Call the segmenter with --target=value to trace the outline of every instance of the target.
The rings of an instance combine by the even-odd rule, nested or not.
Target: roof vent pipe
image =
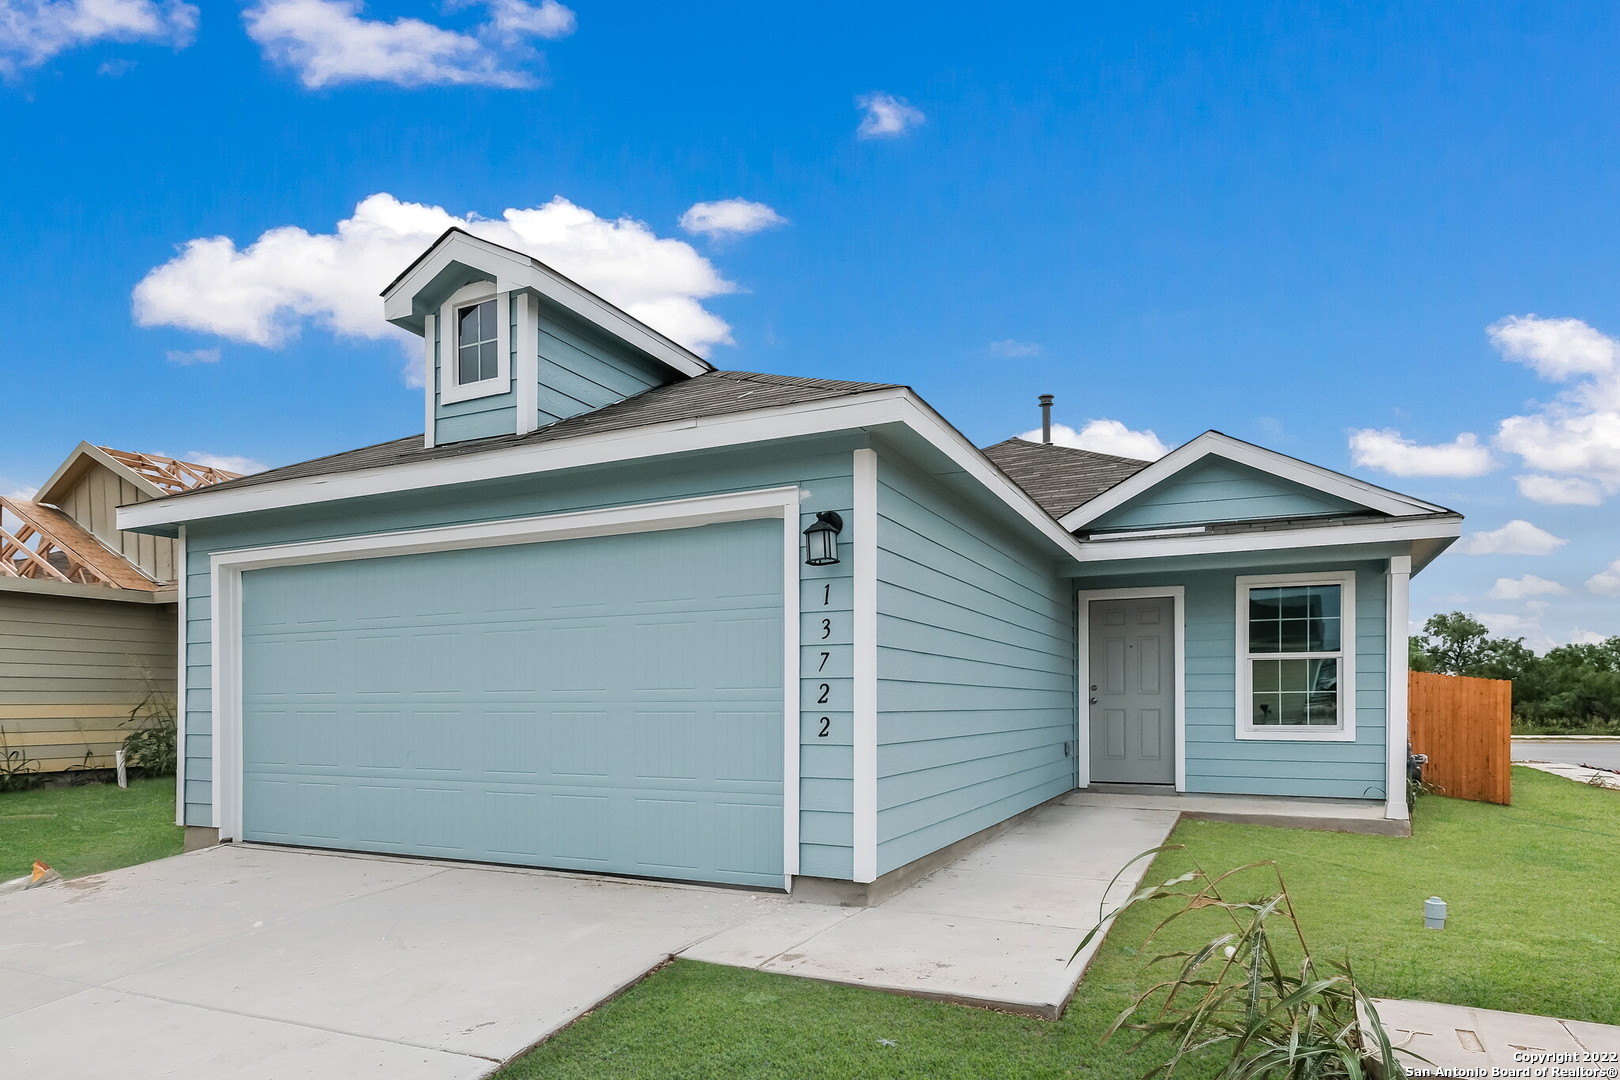
[[[1052,431],[1051,410],[1055,395],[1049,394],[1044,394],[1039,396],[1039,402],[1042,414],[1042,441],[1046,444],[1052,444]]]

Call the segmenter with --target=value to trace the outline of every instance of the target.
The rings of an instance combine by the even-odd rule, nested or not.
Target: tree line
[[[1431,616],[1420,633],[1409,638],[1410,667],[1415,670],[1513,681],[1514,731],[1523,734],[1620,734],[1620,636],[1612,636],[1600,643],[1563,645],[1538,655],[1519,639],[1491,637],[1487,627],[1462,611]]]

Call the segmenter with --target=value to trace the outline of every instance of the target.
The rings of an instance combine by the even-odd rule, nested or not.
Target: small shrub
[[[1151,931],[1144,948],[1168,927],[1199,911],[1224,912],[1232,928],[1197,948],[1167,952],[1153,957],[1147,966],[1174,964],[1175,975],[1150,987],[1110,1026],[1104,1041],[1125,1028],[1141,1033],[1132,1051],[1153,1040],[1168,1040],[1171,1048],[1162,1062],[1142,1073],[1143,1080],[1169,1080],[1185,1060],[1218,1061],[1217,1080],[1395,1080],[1406,1075],[1372,1003],[1358,986],[1348,961],[1319,964],[1308,946],[1278,865],[1266,860],[1212,876],[1200,867],[1162,884],[1141,889],[1094,928],[1081,943],[1082,950],[1115,914],[1140,903],[1170,899],[1180,904]],[[1232,900],[1222,892],[1235,875],[1264,867],[1275,876],[1275,888],[1257,900]],[[1300,959],[1285,961],[1278,944]]]
[[[174,696],[164,691],[149,689],[143,701],[133,709],[124,725],[132,729],[123,742],[126,765],[148,776],[167,776],[175,774],[177,763],[177,727],[176,708]]]
[[[28,757],[23,750],[10,748],[7,742],[4,728],[0,726],[0,793],[12,791],[28,790],[36,786],[40,779],[38,761]]]

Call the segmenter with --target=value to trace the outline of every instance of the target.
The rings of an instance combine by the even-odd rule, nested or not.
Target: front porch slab
[[[1178,793],[1122,793],[1081,790],[1066,795],[1060,802],[1068,806],[1164,811],[1175,812],[1194,819],[1223,822],[1395,836],[1410,836],[1410,820],[1385,818],[1385,802],[1258,796]]]

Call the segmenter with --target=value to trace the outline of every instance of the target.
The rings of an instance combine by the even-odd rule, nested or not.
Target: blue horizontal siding
[[[1356,504],[1231,461],[1213,457],[1173,475],[1092,523],[1090,529],[1166,527],[1216,521],[1256,520],[1341,513],[1361,509]]]
[[[880,455],[878,475],[878,873],[885,873],[1070,789],[1074,765],[1063,749],[1074,733],[1074,629],[1072,591],[1045,554],[1032,549],[985,513],[965,505],[942,486],[889,455]]]
[[[1383,799],[1386,790],[1385,581],[1383,563],[1339,563],[1319,566],[1261,564],[1240,568],[1081,579],[1079,589],[1181,585],[1186,589],[1186,779],[1189,792],[1365,799]],[[1315,569],[1325,572],[1356,572],[1355,691],[1356,736],[1353,742],[1237,739],[1236,732],[1237,577],[1278,573],[1307,573]]]
[[[675,373],[609,339],[550,302],[542,300],[540,314],[538,389],[539,423],[544,424],[598,409],[679,377]]]
[[[188,529],[188,653],[186,719],[186,822],[211,825],[210,558],[212,551],[597,508],[795,484],[805,492],[800,530],[811,522],[815,510],[838,509],[849,521],[852,501],[851,455],[866,439],[846,436],[798,441],[790,448],[706,452],[538,478],[521,478],[262,513],[195,524]],[[801,749],[801,828],[809,837],[801,847],[801,874],[848,879],[853,873],[852,768],[848,682],[853,662],[849,654],[850,565],[848,560],[830,567],[801,567],[800,595],[803,606]],[[836,633],[828,641],[828,675],[837,679],[828,707],[816,706],[819,619],[832,618]],[[819,737],[819,717],[829,716],[829,737]]]

